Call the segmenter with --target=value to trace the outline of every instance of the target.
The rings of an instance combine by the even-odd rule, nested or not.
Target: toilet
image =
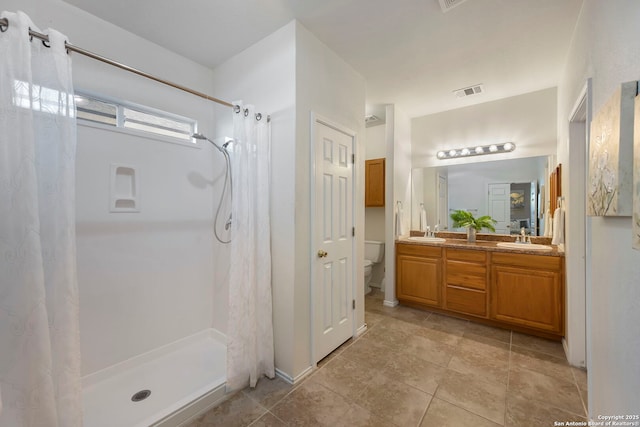
[[[384,242],[378,241],[365,241],[365,251],[364,270],[364,274],[365,294],[369,293],[371,289],[369,285],[372,275],[372,271],[374,264],[381,262],[384,256]],[[384,279],[382,279],[382,283],[384,283]]]

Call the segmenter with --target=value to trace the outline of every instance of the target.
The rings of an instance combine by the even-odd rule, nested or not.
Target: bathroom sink
[[[499,247],[514,249],[529,250],[537,250],[541,251],[552,250],[551,246],[539,244],[522,243],[508,242],[500,242],[496,244]]]
[[[438,243],[445,242],[446,239],[437,237],[414,236],[413,236],[407,238],[408,240],[422,242]]]

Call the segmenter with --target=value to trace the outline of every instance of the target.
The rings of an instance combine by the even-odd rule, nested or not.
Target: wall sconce
[[[453,149],[446,151],[438,151],[437,156],[438,159],[443,160],[455,158],[467,157],[490,154],[496,154],[500,153],[511,152],[515,150],[515,144],[511,142],[506,142],[506,143],[486,145],[484,146],[469,147],[460,149]]]

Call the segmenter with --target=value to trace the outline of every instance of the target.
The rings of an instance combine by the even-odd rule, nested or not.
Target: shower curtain
[[[229,309],[227,333],[227,390],[235,390],[249,385],[254,388],[261,375],[274,378],[274,359],[272,313],[270,223],[269,207],[270,203],[270,127],[265,116],[260,121],[256,117],[253,106],[244,106],[238,102],[241,111],[234,115],[234,138],[232,157],[232,173],[233,183],[231,259],[229,275]]]
[[[75,156],[76,132],[70,59],[65,50],[65,36],[53,30],[39,31],[25,14],[3,12],[1,16],[8,19],[9,25],[0,29],[0,178],[0,426],[22,427],[26,426],[77,427],[82,426],[78,296],[75,257]],[[29,40],[29,28],[49,35],[50,42],[46,44],[37,39]]]

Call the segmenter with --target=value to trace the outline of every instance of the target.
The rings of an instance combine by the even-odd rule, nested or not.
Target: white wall
[[[356,229],[364,230],[363,188],[364,82],[347,64],[320,42],[299,23],[293,21],[248,49],[237,55],[214,70],[214,91],[220,96],[230,100],[242,99],[256,105],[258,110],[272,115],[272,205],[271,210],[272,232],[273,310],[276,369],[285,377],[295,380],[311,367],[310,264],[310,115],[312,111],[335,122],[340,123],[357,133],[356,158],[360,159],[356,165]],[[362,275],[358,275],[356,322],[362,326],[364,320]],[[357,269],[362,270],[363,232],[357,238]],[[216,134],[224,135],[228,126],[223,123]]]
[[[403,206],[403,215],[401,219],[403,227],[403,233],[409,235],[411,208],[411,177],[412,123],[408,116],[394,105],[386,105],[386,128],[387,158],[385,214],[386,218],[385,261],[385,297],[384,304],[388,306],[394,306],[398,303],[395,290],[395,217],[396,202],[400,201]]]
[[[276,367],[291,375],[295,355],[293,350],[296,344],[293,336],[295,278],[294,274],[295,244],[295,190],[296,150],[295,75],[296,71],[295,54],[295,41],[296,23],[292,22],[214,69],[214,91],[219,96],[232,101],[239,100],[254,104],[257,110],[270,115],[272,136],[271,153],[271,208],[272,264],[272,284],[275,360]],[[229,112],[225,119],[220,121],[216,134],[222,136],[231,132],[229,126],[233,115]],[[219,254],[227,258],[229,254]],[[226,276],[222,281],[227,282]]]
[[[79,284],[82,373],[87,374],[212,326],[214,292],[211,285],[213,270],[211,222],[213,205],[219,188],[213,184],[219,177],[221,164],[209,147],[189,148],[144,137],[79,125],[78,130],[77,169],[77,259]],[[24,10],[41,30],[50,27],[65,33],[73,44],[204,92],[212,92],[211,71],[159,46],[144,40],[58,0],[4,0],[2,10]],[[73,72],[75,88],[134,102],[197,119],[203,132],[212,131],[213,111],[209,102],[133,75],[73,53]],[[112,162],[130,164],[138,169],[141,207],[140,213],[108,213],[109,166]]]
[[[470,147],[510,141],[516,143],[516,150],[510,153],[491,155],[494,160],[529,157],[555,154],[557,133],[556,120],[557,99],[555,87],[543,90],[490,102],[415,118],[412,119],[413,156],[413,167],[439,166],[470,163],[477,161],[475,157],[446,160],[439,160],[436,156],[437,151],[446,149]]]
[[[595,419],[602,414],[637,414],[640,403],[637,387],[640,382],[640,364],[637,359],[640,352],[640,336],[634,326],[640,324],[640,311],[636,308],[640,297],[640,252],[631,249],[631,221],[629,217],[619,218],[596,217],[586,221],[591,240],[591,257],[586,260],[592,288],[587,290],[587,316],[588,330],[587,363],[589,374],[589,416]],[[622,82],[637,80],[640,76],[640,40],[637,36],[637,24],[640,20],[640,4],[632,0],[618,0],[614,2],[603,2],[596,0],[585,0],[577,26],[558,94],[558,159],[566,168],[579,167],[568,150],[569,114],[588,77],[593,77],[593,109],[594,115]],[[567,188],[570,171],[563,170],[563,187],[571,194],[573,188]],[[572,241],[567,241],[567,252],[571,249]]]
[[[385,136],[386,124],[368,127],[365,129],[365,160],[383,158],[386,156],[386,143]],[[385,241],[385,207],[365,207],[365,240]],[[379,287],[384,276],[384,260],[379,264],[374,265],[372,271],[372,276],[370,284],[375,287]]]
[[[310,149],[314,143],[310,137],[310,116],[312,112],[356,133],[356,146],[354,150],[356,156],[354,202],[354,223],[356,230],[355,274],[356,328],[364,324],[364,278],[363,274],[364,246],[364,210],[365,110],[365,81],[359,74],[304,27],[297,22],[296,31],[296,163],[295,191],[296,213],[295,224],[296,234],[294,319],[295,359],[292,370],[294,378],[303,372],[313,363],[309,349],[310,337],[309,309],[310,305],[310,259],[309,252],[311,241],[310,206],[310,182],[311,172],[309,167]]]

